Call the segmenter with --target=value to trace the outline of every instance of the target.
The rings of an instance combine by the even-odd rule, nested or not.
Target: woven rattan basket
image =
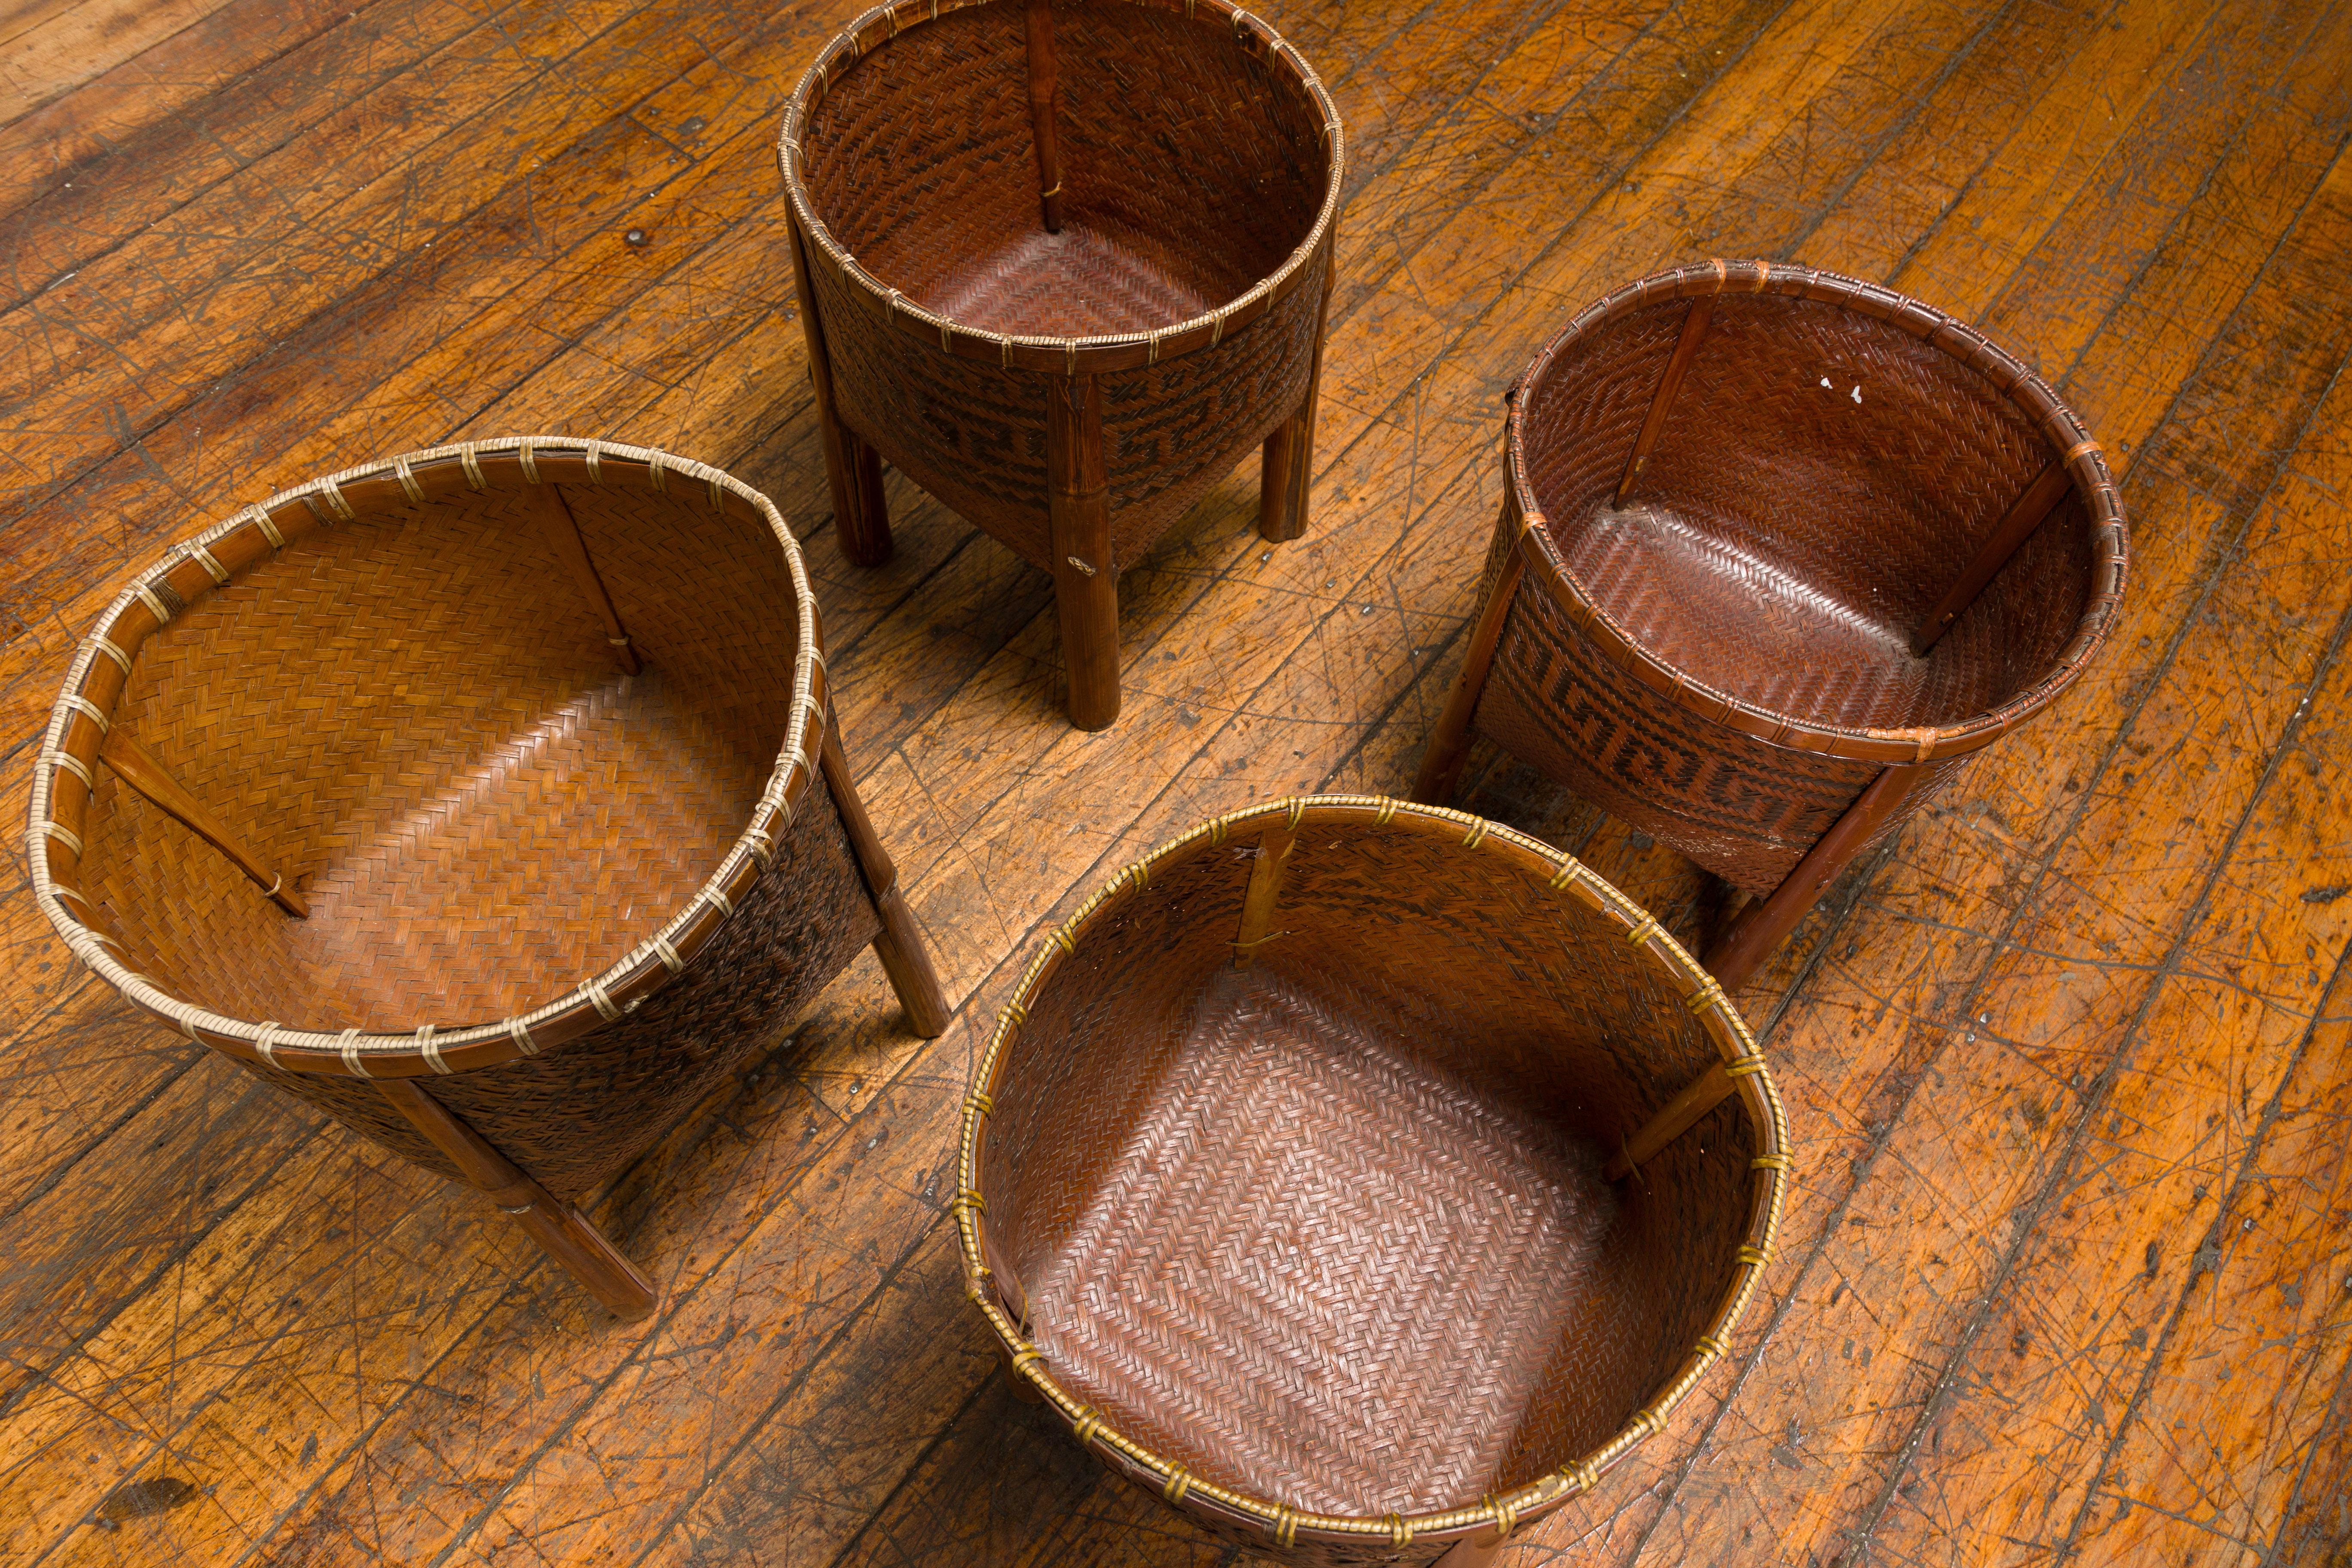
[[[1465,1562],[1599,1478],[1652,1434],[1717,1357],[1769,1256],[1788,1169],[1784,1117],[1763,1058],[1719,986],[1645,913],[1569,857],[1465,814],[1370,797],[1286,801],[1214,820],[1132,866],[1086,903],[1039,952],[978,1068],[963,1126],[958,1211],[971,1291],[1021,1378],[1052,1402],[1096,1456],[1240,1545],[1304,1563],[1427,1562],[1458,1542]],[[1738,1091],[1695,1125],[1678,1111],[1693,1086],[1722,1080]]]
[[[1645,278],[1583,310],[1538,356],[1518,386],[1508,423],[1508,479],[1469,655],[1414,787],[1424,802],[1450,795],[1474,731],[1758,898],[1708,958],[1727,985],[1741,983],[1843,866],[1949,780],[1964,760],[2042,711],[2083,673],[2115,620],[2127,561],[2124,512],[2098,447],[2045,383],[1966,325],[1893,291],[1809,268],[1723,261]]]
[[[418,1164],[485,1188],[609,1307],[631,1316],[651,1310],[653,1288],[571,1206],[633,1160],[872,942],[919,1030],[936,1035],[947,1022],[935,979],[831,732],[818,615],[793,539],[767,499],[715,468],[640,447],[540,437],[465,443],[352,469],[275,496],[183,543],[124,588],[76,656],[45,734],[31,801],[31,870],[40,903],[75,953],[136,1005]]]
[[[1337,114],[1314,71],[1262,21],[1221,0],[908,0],[868,12],[822,51],[790,100],[779,149],[793,209],[796,278],[844,552],[864,564],[889,556],[879,458],[1054,577],[1074,724],[1098,730],[1118,710],[1117,576],[1253,447],[1264,446],[1260,533],[1276,541],[1303,531],[1333,232],[1345,161]]]

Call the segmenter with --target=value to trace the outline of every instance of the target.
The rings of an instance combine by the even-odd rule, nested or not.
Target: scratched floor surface
[[[2352,696],[2352,317],[2339,290],[2352,236],[2352,8],[2326,0],[1278,0],[1267,13],[1328,79],[1354,137],[1308,537],[1271,550],[1252,536],[1255,474],[1237,473],[1123,582],[1124,718],[1092,737],[1062,724],[1047,580],[893,479],[900,553],[874,573],[846,567],[830,540],[770,143],[789,84],[851,6],[694,0],[0,0],[0,675],[7,824],[21,824],[37,731],[74,643],[130,568],[229,509],[335,466],[460,436],[553,430],[629,438],[711,459],[772,491],[809,542],[851,755],[961,1014],[937,1043],[909,1038],[870,959],[604,1201],[600,1213],[667,1291],[650,1324],[613,1324],[478,1198],[418,1174],[135,1017],[77,968],[32,905],[7,828],[0,1167],[0,1559],[13,1563],[1212,1563],[1232,1555],[1094,1470],[1040,1412],[1013,1404],[961,1294],[942,1202],[959,1097],[972,1051],[1040,934],[1119,865],[1207,814],[1298,790],[1403,790],[1455,665],[1493,513],[1503,391],[1562,316],[1631,275],[1707,255],[1765,255],[1881,279],[1980,324],[2060,385],[2123,475],[2137,555],[2126,619],[2093,675],[1836,890],[1747,1000],[1788,1089],[1801,1168],[1782,1251],[1725,1365],[1624,1470],[1509,1548],[1507,1563],[2272,1563],[2338,1568],[2352,1559],[2351,793],[2342,788]],[[1487,755],[1463,801],[1572,847],[1695,936],[1722,912],[1686,865]]]

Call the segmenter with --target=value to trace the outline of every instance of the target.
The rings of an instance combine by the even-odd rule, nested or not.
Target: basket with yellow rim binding
[[[1216,817],[1127,868],[1090,898],[1038,951],[977,1068],[963,1121],[957,1215],[971,1292],[1021,1383],[1049,1401],[1095,1457],[1232,1542],[1304,1563],[1423,1562],[1458,1545],[1467,1562],[1600,1479],[1654,1434],[1718,1357],[1769,1256],[1789,1169],[1786,1120],[1763,1057],[1723,991],[1651,916],[1571,858],[1479,817],[1376,797],[1324,795]],[[1704,1087],[1727,1079],[1732,1091],[1689,1115]]]
[[[857,800],[831,718],[817,607],[794,539],[768,499],[716,468],[649,448],[554,436],[462,442],[342,470],[270,497],[188,539],[131,580],[77,652],[44,735],[32,793],[30,855],[36,898],[72,952],[136,1006],[418,1164],[485,1189],[608,1307],[632,1317],[652,1309],[653,1286],[572,1207],[645,1151],[749,1053],[760,1049],[868,942],[876,945],[918,1029],[936,1035],[947,1014],[888,860]]]

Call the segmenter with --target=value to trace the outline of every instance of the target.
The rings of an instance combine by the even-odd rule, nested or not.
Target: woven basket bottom
[[[762,763],[683,705],[670,682],[655,671],[635,679],[611,675],[528,720],[491,705],[475,716],[455,763],[399,758],[384,773],[406,775],[401,795],[347,820],[323,862],[289,870],[310,901],[310,919],[288,921],[241,893],[239,907],[260,908],[268,942],[247,942],[229,926],[167,933],[174,962],[146,954],[164,934],[125,921],[134,951],[212,1007],[309,1028],[404,1031],[425,1024],[474,1024],[526,1009],[619,960],[640,934],[667,919],[718,864],[761,785]],[[142,813],[135,829],[184,836],[126,790],[113,792],[120,808]],[[149,912],[179,908],[148,899],[130,907]]]
[[[1601,504],[1570,525],[1552,528],[1568,566],[1601,608],[1654,654],[1702,684],[1763,708],[1811,722],[1887,727],[1958,721],[1974,709],[1929,712],[1939,693],[1930,690],[1931,665],[1908,651],[1909,629],[1826,594],[1784,566],[1758,557],[1724,539],[1705,521],[1636,498],[1621,511]]]
[[[1055,1377],[1129,1434],[1219,1483],[1309,1510],[1347,1514],[1412,1513],[1469,1504],[1562,1461],[1552,1438],[1527,1431],[1526,1414],[1574,1359],[1616,1201],[1600,1174],[1600,1151],[1425,1065],[1409,1024],[1361,995],[1258,971],[1220,973],[1196,1006],[1190,1032],[1060,1253],[1040,1268],[1026,1295],[1033,1334]],[[1628,1412],[1594,1413],[1603,1432]]]
[[[1145,331],[1178,324],[1206,312],[1240,289],[1201,290],[1202,279],[1180,277],[1127,236],[1094,226],[1074,215],[1058,236],[1034,229],[993,253],[982,254],[923,293],[922,305],[972,329],[1011,335],[1087,336]]]

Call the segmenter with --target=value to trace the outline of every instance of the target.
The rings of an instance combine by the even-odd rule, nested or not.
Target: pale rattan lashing
[[[1011,1359],[1100,1460],[1251,1551],[1309,1563],[1425,1563],[1455,1542],[1510,1531],[1585,1489],[1654,1434],[1717,1357],[1769,1257],[1788,1169],[1786,1121],[1761,1055],[1721,989],[1642,910],[1567,856],[1476,816],[1371,796],[1278,802],[1211,821],[1119,873],[1043,944],[976,1069],[963,1125],[958,1214],[971,1294]],[[1601,1166],[1688,1083],[1727,1065],[1738,1092],[1618,1183]]]
[[[1116,713],[1116,576],[1255,447],[1266,453],[1260,528],[1269,539],[1295,538],[1304,526],[1315,393],[1346,153],[1339,119],[1318,78],[1264,20],[1221,0],[1057,0],[1028,8],[1018,0],[908,0],[866,13],[822,51],[788,105],[778,152],[793,205],[794,258],[845,552],[869,564],[890,552],[877,456],[1058,581],[1075,721],[1095,729]],[[1042,202],[1040,121],[1059,126],[1052,217]],[[1049,47],[1052,98],[1033,105],[1031,71]],[[1048,412],[1078,384],[1089,389],[1066,429]],[[1074,612],[1076,595],[1100,598],[1097,612]]]
[[[33,880],[42,907],[75,953],[138,1007],[433,1171],[478,1179],[385,1098],[383,1080],[411,1080],[560,1202],[580,1199],[633,1160],[872,942],[894,963],[888,930],[912,931],[853,795],[837,802],[819,614],[793,538],[767,498],[715,468],[645,447],[546,436],[467,442],[366,465],[273,496],[177,546],[118,595],[75,658],[44,736],[31,803]],[[308,907],[293,919],[255,880],[100,754],[128,740],[220,821]],[[577,540],[594,583],[569,571],[558,540]],[[932,998],[904,992],[920,1025],[940,1026]]]

